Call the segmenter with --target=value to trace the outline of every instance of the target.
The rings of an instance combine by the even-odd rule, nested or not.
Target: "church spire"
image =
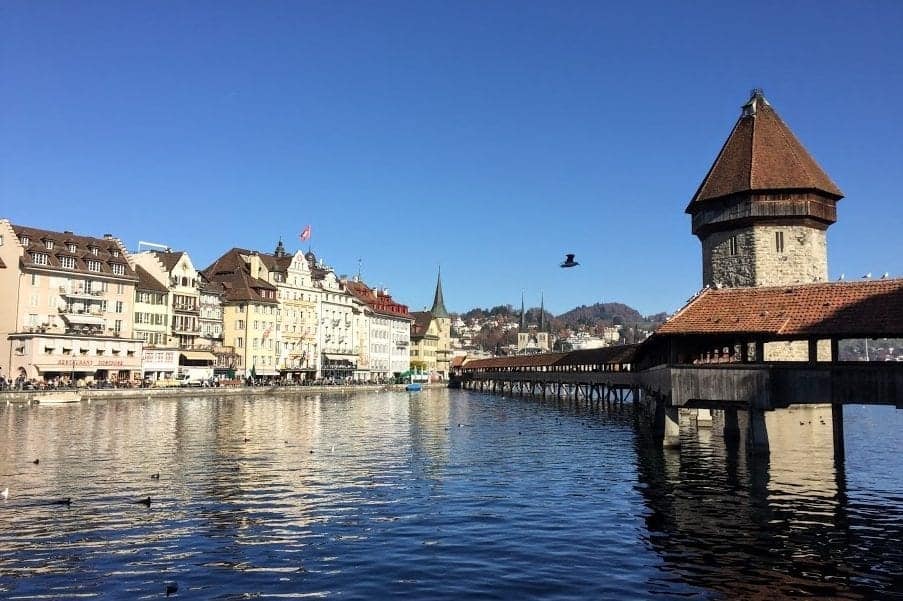
[[[541,291],[540,321],[539,331],[545,331],[544,307],[544,295]]]
[[[438,273],[436,289],[433,304],[430,312],[434,318],[448,318],[450,317],[445,307],[442,290],[441,277],[441,266]]]
[[[519,332],[527,332],[526,322],[526,318],[524,300],[524,294],[522,290],[521,306],[520,317],[520,327]]]

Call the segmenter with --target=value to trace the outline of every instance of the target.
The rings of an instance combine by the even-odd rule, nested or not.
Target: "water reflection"
[[[683,434],[681,452],[662,450],[641,438],[636,446],[640,459],[640,484],[648,509],[649,540],[666,560],[667,568],[688,582],[719,592],[730,598],[777,598],[804,596],[857,599],[900,597],[903,551],[898,542],[903,534],[903,507],[898,487],[894,492],[866,487],[849,492],[844,467],[835,468],[830,408],[780,410],[766,415],[771,451],[768,457],[750,457],[745,452],[745,436],[724,440],[707,428],[689,429]],[[883,452],[886,479],[900,486],[900,473],[891,458],[899,444],[879,444],[868,451],[871,458]],[[889,420],[887,435],[895,429],[889,425],[900,417],[890,408],[847,408],[856,420],[879,413]],[[875,443],[848,425],[848,452]],[[846,464],[869,473],[881,467],[860,464],[854,456]]]
[[[771,461],[749,461],[742,438],[726,441],[708,428],[686,431],[680,452],[662,451],[626,407],[610,410],[571,401],[510,399],[461,391],[436,390],[421,394],[387,393],[236,399],[185,398],[36,407],[0,406],[0,489],[9,486],[11,494],[0,510],[0,596],[29,599],[51,594],[60,597],[144,598],[162,596],[165,582],[178,582],[180,595],[192,598],[232,598],[239,595],[459,598],[630,598],[691,596],[713,598],[807,595],[853,598],[893,597],[900,588],[903,484],[894,458],[899,457],[899,414],[879,407],[847,412],[847,473],[834,471],[830,421],[795,413],[768,415]],[[71,496],[69,508],[47,502]],[[150,495],[151,507],[134,503]]]

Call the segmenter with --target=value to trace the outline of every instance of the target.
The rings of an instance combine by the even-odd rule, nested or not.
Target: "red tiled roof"
[[[115,238],[99,238],[77,235],[70,232],[57,232],[12,224],[20,244],[23,237],[29,239],[24,254],[21,258],[22,265],[30,268],[62,270],[86,275],[101,274],[110,277],[134,281],[138,278],[128,262],[125,250]],[[74,268],[62,268],[61,257],[70,257],[74,259]],[[46,263],[34,263],[34,254],[46,255]],[[99,271],[88,270],[88,261],[96,261],[99,265]],[[122,274],[114,274],[112,268],[113,264],[122,266]],[[69,245],[74,245],[74,252],[69,250]],[[91,251],[92,247],[97,250],[96,255]]]
[[[241,256],[253,254],[242,249],[233,248],[217,259],[201,273],[205,279],[224,287],[224,300],[236,302],[246,301],[276,304],[276,287],[265,280],[254,277],[250,274],[250,267]]]
[[[393,317],[412,318],[407,306],[394,301],[391,296],[382,291],[371,288],[362,282],[351,280],[344,280],[343,283],[345,287],[350,293],[368,306],[376,313]]]
[[[714,163],[691,200],[687,212],[695,203],[743,192],[770,190],[818,190],[838,199],[843,198],[843,193],[821,168],[760,93],[752,97],[731,132]]]
[[[167,294],[169,291],[166,285],[160,282],[155,278],[146,270],[138,264],[135,269],[138,280],[136,287],[137,290],[147,290]]]
[[[421,338],[425,336],[432,320],[432,316],[430,312],[411,312],[410,315],[414,320],[411,327],[411,338]]]
[[[731,333],[782,336],[805,336],[816,335],[854,338],[868,336],[891,337],[903,335],[903,279],[883,279],[857,282],[823,283],[789,286],[716,289],[708,289],[691,301],[657,330],[656,335],[723,334]]]
[[[171,272],[180,259],[185,253],[180,251],[176,252],[170,251],[153,251],[153,253],[163,266],[166,272]]]

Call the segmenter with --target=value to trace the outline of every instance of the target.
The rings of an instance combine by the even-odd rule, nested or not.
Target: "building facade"
[[[3,218],[0,222],[0,289],[0,364],[5,377],[89,383],[96,380],[123,381],[140,378],[142,342],[133,335],[134,289],[138,279],[129,255],[121,242],[110,234],[99,238],[16,225]]]
[[[231,348],[234,362],[231,368],[235,375],[243,377],[272,378],[279,376],[278,361],[280,350],[276,342],[276,328],[280,315],[276,286],[267,281],[268,272],[257,252],[233,248],[216,260],[201,273],[205,279],[222,287],[223,331],[223,346]]]
[[[366,315],[367,336],[364,342],[368,349],[369,381],[385,381],[398,376],[410,369],[410,337],[413,318],[405,305],[395,302],[387,290],[374,289],[356,279],[344,282],[346,287],[368,309],[361,314]]]

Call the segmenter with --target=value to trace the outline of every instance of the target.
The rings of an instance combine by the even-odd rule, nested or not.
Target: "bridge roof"
[[[863,281],[808,284],[803,285],[722,289],[707,289],[693,299],[657,330],[656,335],[749,334],[782,337],[798,336],[803,337],[813,336],[841,338],[870,337],[903,337],[903,279],[880,279]]]
[[[838,199],[844,195],[812,157],[764,97],[757,89],[743,108],[742,113],[709,171],[688,205],[688,213],[700,202],[744,192],[771,190],[818,190]]]
[[[620,345],[618,346],[562,352],[487,358],[467,361],[464,365],[464,369],[486,369],[528,367],[541,367],[587,365],[616,364],[624,364],[631,363],[639,345]]]

